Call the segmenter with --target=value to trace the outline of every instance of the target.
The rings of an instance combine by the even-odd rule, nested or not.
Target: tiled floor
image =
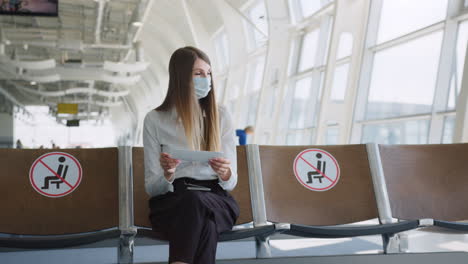
[[[381,252],[382,248],[382,243],[379,236],[373,236],[353,238],[335,239],[306,239],[292,238],[284,239],[284,236],[280,237],[272,237],[271,244],[272,256],[277,257],[306,256],[349,255],[350,254],[375,254]],[[27,251],[5,252],[0,252],[0,263],[15,263],[56,264],[68,263],[72,264],[93,263],[116,263],[117,259],[117,252],[116,248],[85,248],[81,249],[54,250],[38,251]],[[417,231],[407,232],[409,252],[429,252],[464,251],[468,252],[468,235],[450,234],[440,234]],[[225,242],[220,244],[218,248],[218,259],[246,259],[255,257],[255,245],[254,241],[242,241],[240,242]],[[167,245],[146,246],[137,246],[135,249],[135,263],[146,263],[163,262],[167,260],[168,254],[168,249]]]

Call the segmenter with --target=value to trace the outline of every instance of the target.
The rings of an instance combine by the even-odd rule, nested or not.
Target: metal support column
[[[250,188],[253,216],[254,222],[254,226],[263,226],[268,225],[265,205],[263,185],[262,179],[262,175],[259,151],[258,145],[250,144],[246,146],[248,166]],[[256,250],[257,258],[271,258],[271,251],[268,237],[262,237],[256,237]]]
[[[118,148],[119,152],[119,224],[119,228],[121,232],[118,250],[118,264],[133,264],[134,241],[137,231],[134,226],[133,211],[133,186],[132,163],[132,146],[122,146]]]

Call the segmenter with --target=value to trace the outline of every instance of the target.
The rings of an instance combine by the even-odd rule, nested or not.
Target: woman
[[[195,47],[185,47],[177,50],[172,54],[169,64],[169,86],[165,100],[161,105],[147,114],[144,121],[143,139],[145,156],[145,189],[151,197],[149,204],[151,210],[150,219],[154,230],[169,240],[169,263],[200,263],[204,264],[215,263],[216,247],[220,233],[231,229],[239,214],[238,205],[228,192],[237,184],[235,137],[234,129],[228,112],[223,108],[217,106],[212,82],[210,60],[205,53]],[[162,151],[163,144],[171,148],[223,152],[223,158],[216,158],[204,163],[183,161],[172,158],[169,154]]]

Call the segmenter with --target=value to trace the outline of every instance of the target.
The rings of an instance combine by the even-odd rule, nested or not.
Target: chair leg
[[[405,253],[409,252],[409,243],[408,232],[401,232],[403,233],[399,233],[400,245],[400,252],[405,252]]]
[[[401,243],[399,234],[384,234],[383,236],[382,234],[384,253],[386,254],[399,253],[403,252],[401,250]]]
[[[270,258],[272,257],[271,252],[271,250],[269,242],[269,237],[267,236],[259,236],[255,238],[256,244],[256,257],[259,258]]]
[[[122,233],[119,240],[118,255],[118,263],[121,264],[133,264],[133,260],[134,246],[135,233]]]

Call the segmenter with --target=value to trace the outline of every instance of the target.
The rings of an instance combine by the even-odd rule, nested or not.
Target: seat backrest
[[[134,220],[135,226],[152,228],[149,219],[149,212],[150,214],[148,203],[150,196],[146,193],[144,183],[144,147],[133,147],[132,155],[133,157],[133,170],[134,202]],[[238,184],[231,193],[238,203],[240,208],[240,215],[236,223],[239,224],[247,223],[252,221],[252,213],[250,197],[249,182],[247,164],[247,159],[245,146],[237,146]],[[159,159],[155,158],[155,162]]]
[[[149,220],[149,216],[150,212],[148,202],[151,197],[147,194],[145,189],[144,162],[144,147],[132,147],[132,158],[133,180],[133,190],[134,212],[134,222],[135,226],[151,228],[151,224]],[[159,160],[155,157],[155,162]]]
[[[393,216],[400,219],[410,219],[431,218],[450,221],[468,220],[468,205],[467,201],[468,193],[468,144],[441,144],[439,145],[379,145],[381,160]]]
[[[252,207],[251,200],[250,188],[248,168],[247,163],[247,152],[245,146],[237,146],[237,167],[238,181],[236,186],[232,192],[231,190],[231,194],[237,202],[239,206],[240,210],[240,214],[236,224],[241,224],[248,223],[253,221]]]
[[[58,235],[91,232],[111,228],[119,227],[118,148],[104,148],[102,149],[61,149],[56,151],[44,149],[0,149],[0,165],[2,169],[0,173],[0,209],[2,213],[0,219],[0,233],[27,235]],[[71,181],[78,176],[77,170],[73,168],[72,155],[81,164],[82,170],[81,182],[77,185],[72,182],[67,188],[65,183],[59,184],[59,188],[64,188],[65,192],[69,188],[77,186],[73,191],[62,197],[51,198],[39,193],[40,190],[47,194],[47,189],[43,189],[45,177],[55,175],[46,166],[57,173],[60,163],[54,163],[55,158],[66,157],[64,164],[68,164],[66,181]],[[50,160],[46,158],[39,160],[38,158],[44,154],[53,152],[61,152],[66,154],[49,155]],[[57,189],[56,182],[61,182],[51,177],[49,190]],[[30,172],[33,172],[34,181],[30,180]],[[39,191],[35,190],[32,182],[36,185]],[[62,176],[65,170],[63,166]]]
[[[259,146],[260,157],[267,218],[267,221],[308,225],[337,225],[362,221],[378,217],[376,201],[367,153],[366,145],[339,145],[335,146]],[[318,161],[311,156],[306,156],[312,153],[320,153],[320,151],[310,151],[300,156],[298,155],[308,149],[324,150],[336,159],[340,173],[339,179],[332,189],[325,191],[314,191],[301,184],[295,175],[295,163],[302,168],[296,170],[302,178],[306,176],[308,168],[312,174],[318,170]],[[326,174],[332,171],[332,167],[336,165],[328,159]],[[330,175],[331,180],[335,179]],[[328,181],[323,177],[324,182]],[[311,165],[316,168],[309,167]]]

